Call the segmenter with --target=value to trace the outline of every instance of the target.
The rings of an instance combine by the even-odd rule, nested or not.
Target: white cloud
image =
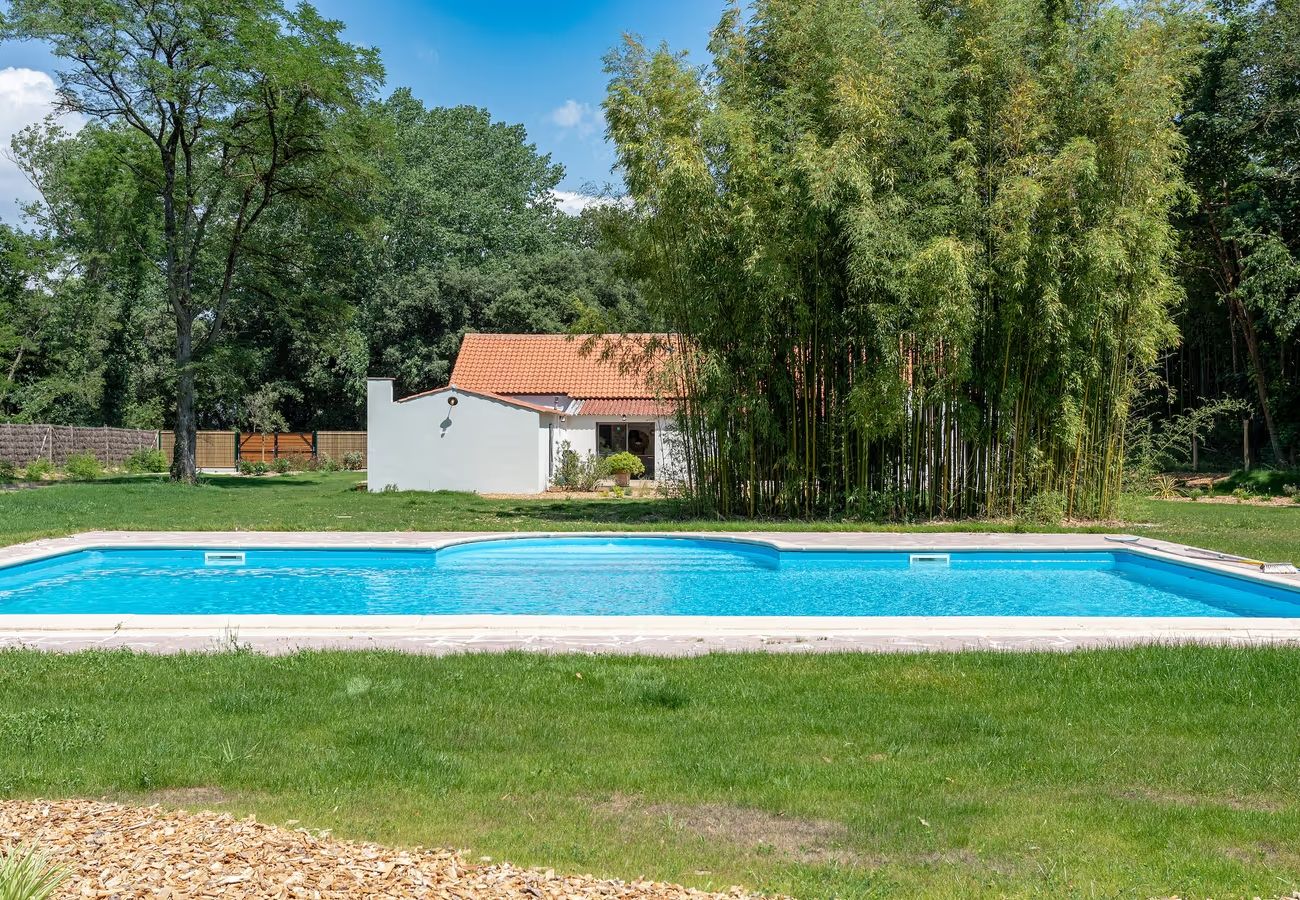
[[[552,192],[552,196],[558,209],[566,214],[574,216],[580,215],[585,209],[613,205],[627,206],[629,202],[626,197],[616,198],[595,195],[572,191],[557,190]]]
[[[0,70],[0,220],[12,224],[18,221],[20,211],[16,199],[29,203],[37,194],[11,159],[10,139],[26,126],[39,122],[53,112],[57,94],[55,82],[50,75],[42,71],[26,68],[7,67]],[[82,123],[81,117],[68,115],[60,120],[67,127],[75,131]]]
[[[553,110],[550,115],[551,122],[563,129],[573,131],[584,137],[590,135],[596,128],[601,118],[599,112],[589,104],[579,102],[573,99],[567,99],[565,103]]]

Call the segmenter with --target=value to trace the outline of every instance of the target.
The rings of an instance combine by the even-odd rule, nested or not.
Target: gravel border
[[[665,883],[600,879],[497,864],[468,864],[457,852],[443,849],[392,849],[375,844],[335,840],[326,832],[291,829],[206,811],[193,813],[86,800],[0,800],[0,852],[19,844],[40,848],[71,873],[55,895],[59,898],[279,898],[454,898],[458,900],[545,900],[549,898],[583,900],[750,900],[759,896],[737,888],[716,894]]]

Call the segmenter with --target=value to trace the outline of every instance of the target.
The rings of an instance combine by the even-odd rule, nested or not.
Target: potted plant
[[[616,484],[622,487],[629,487],[630,477],[639,477],[645,473],[645,465],[638,457],[625,450],[611,455],[606,460],[607,467],[614,477]]]

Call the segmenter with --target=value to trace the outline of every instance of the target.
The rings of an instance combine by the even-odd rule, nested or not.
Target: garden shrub
[[[0,460],[0,483],[9,483],[15,481],[18,474],[18,469],[12,461],[6,460]]]
[[[39,458],[29,462],[25,468],[24,473],[25,480],[32,481],[39,481],[54,471],[53,463],[49,460],[44,458]]]
[[[129,455],[124,462],[124,469],[131,474],[165,473],[168,469],[168,461],[164,453],[158,449],[140,449]]]
[[[632,477],[639,477],[645,473],[645,465],[638,457],[627,451],[621,451],[608,456],[605,460],[605,464],[609,472],[619,474],[626,474]]]
[[[342,467],[339,462],[331,457],[325,456],[320,458],[319,463],[319,470],[330,473],[340,471]]]
[[[236,465],[237,472],[242,475],[257,476],[265,475],[270,469],[269,465],[265,462],[260,460],[254,460],[240,459]]]
[[[1044,491],[1033,495],[1025,501],[1017,517],[1018,521],[1027,524],[1041,526],[1059,526],[1065,517],[1065,497],[1059,492]]]
[[[290,472],[292,467],[291,460],[287,457],[277,457],[271,464],[271,470],[278,474],[286,474]]]
[[[64,468],[67,475],[74,480],[85,481],[94,480],[104,474],[104,466],[94,453],[87,451],[83,452],[70,454],[67,458]]]
[[[358,451],[349,451],[344,454],[342,458],[342,465],[345,470],[353,471],[357,471],[364,468],[364,455]]]
[[[607,459],[589,451],[585,458],[572,449],[567,440],[560,443],[560,460],[552,479],[553,485],[558,488],[587,492],[595,490],[600,480],[608,476],[610,472]]]

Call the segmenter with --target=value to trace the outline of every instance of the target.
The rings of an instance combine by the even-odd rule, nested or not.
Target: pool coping
[[[269,653],[311,648],[382,648],[437,653],[510,649],[687,655],[723,650],[832,651],[1015,650],[1066,649],[1157,643],[1258,644],[1300,644],[1300,618],[1138,617],[921,617],[423,615],[378,616],[0,614],[0,647],[20,645],[56,650],[119,646],[160,653],[239,646]],[[583,531],[577,532],[110,532],[81,533],[0,548],[0,568],[85,550],[139,548],[252,549],[441,549],[469,542],[529,538],[582,537],[672,537],[753,544],[783,551],[889,551],[904,552],[1035,551],[1126,552],[1300,592],[1300,576],[1267,574],[1239,563],[1190,555],[1214,553],[1186,545],[1131,535],[1082,533],[836,532]]]

